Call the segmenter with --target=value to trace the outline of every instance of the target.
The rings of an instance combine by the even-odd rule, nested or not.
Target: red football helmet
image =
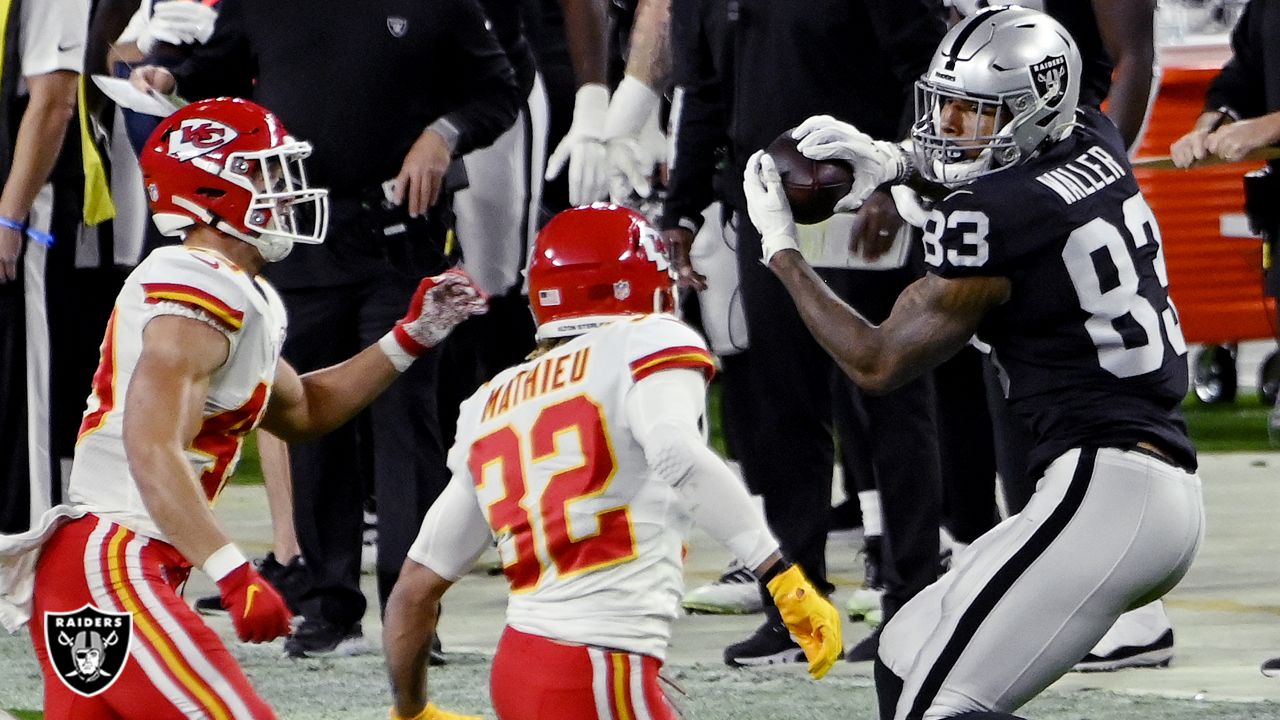
[[[641,214],[628,209],[610,204],[598,203],[590,206],[567,210],[554,217],[539,233],[528,275],[531,306],[538,326],[537,337],[543,339],[576,335],[611,322],[622,316],[675,311],[674,279],[660,234]]]
[[[191,103],[163,120],[148,139],[140,158],[145,187],[157,227],[164,235],[179,236],[196,223],[203,223],[255,246],[267,261],[276,261],[288,254],[294,242],[313,244],[323,241],[328,219],[327,190],[308,186],[303,160],[311,154],[311,145],[291,137],[274,114],[253,102],[235,98],[219,98]]]

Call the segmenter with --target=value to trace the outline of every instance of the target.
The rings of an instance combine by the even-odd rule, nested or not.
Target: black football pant
[[[991,416],[997,467],[1008,514],[1013,515],[1022,511],[1035,491],[1037,478],[1029,473],[1029,457],[1034,445],[1034,439],[1028,425],[1010,410],[1004,394],[1000,373],[988,355],[983,357],[983,367],[989,411]]]
[[[954,356],[937,367],[934,372],[938,409],[938,430],[943,486],[945,524],[957,542],[970,544],[1000,521],[996,498],[995,481],[997,464],[991,416],[988,407],[983,354],[973,346],[967,345]]]
[[[844,465],[862,468],[855,476],[874,480],[873,488],[879,492],[883,525],[881,571],[885,588],[882,603],[886,622],[908,600],[938,578],[939,529],[942,507],[942,485],[935,391],[932,372],[879,397],[862,391],[837,368],[838,384],[851,399],[853,412],[849,432],[840,434],[841,443],[851,443],[851,454],[866,458],[859,463],[851,458]],[[855,270],[836,271],[824,270],[820,273],[833,290],[873,324],[886,320],[900,292],[920,275],[911,265],[903,269],[875,271]]]
[[[378,520],[377,570],[380,599],[384,605],[426,511],[449,480],[436,413],[437,356],[433,350],[418,360],[359,416],[323,438],[290,446],[296,531],[313,587],[302,603],[305,616],[320,617],[345,627],[361,620],[367,604],[360,587],[363,505],[370,486],[377,500]],[[404,313],[418,280],[395,275],[354,285],[282,291],[289,315],[288,337],[284,349],[285,358],[301,373],[339,363],[381,338]]]

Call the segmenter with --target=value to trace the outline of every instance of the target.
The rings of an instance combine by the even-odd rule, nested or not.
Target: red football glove
[[[464,271],[454,268],[441,274],[422,279],[412,299],[407,314],[397,322],[392,332],[397,343],[409,355],[417,357],[443,340],[454,327],[472,315],[487,312],[487,301],[484,294]]]
[[[254,643],[267,642],[289,634],[292,615],[282,597],[247,561],[232,571],[217,583],[223,604],[230,614],[236,633],[240,640]]]

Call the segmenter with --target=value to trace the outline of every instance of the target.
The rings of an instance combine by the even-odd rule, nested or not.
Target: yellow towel
[[[84,192],[83,218],[86,225],[96,225],[115,217],[115,209],[110,194],[110,190],[99,149],[93,137],[85,96],[86,77],[82,74],[79,81],[78,92],[78,109],[83,169],[85,181]],[[10,0],[0,0],[4,4]]]

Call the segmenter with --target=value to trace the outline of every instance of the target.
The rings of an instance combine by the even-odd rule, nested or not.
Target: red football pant
[[[566,644],[506,627],[502,635],[492,667],[491,692],[494,707],[499,720],[677,720],[677,715],[659,686],[658,675],[662,662],[653,657],[586,646]]]
[[[44,547],[37,567],[34,610],[30,626],[32,640],[44,674],[45,720],[98,720],[206,718],[212,720],[275,719],[274,712],[251,687],[245,675],[215,632],[176,594],[175,588],[186,579],[190,566],[173,546],[145,537],[91,514],[61,527]],[[46,649],[44,613],[76,611],[88,603],[106,612],[129,612],[133,618],[133,635],[128,657],[116,681],[107,690],[87,698],[69,689],[59,678]]]

